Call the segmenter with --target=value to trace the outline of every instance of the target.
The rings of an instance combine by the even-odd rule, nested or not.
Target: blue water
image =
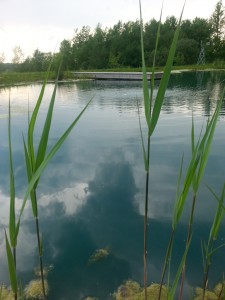
[[[58,88],[50,140],[49,149],[81,110],[92,96],[93,101],[63,146],[51,162],[41,178],[38,189],[39,218],[44,244],[44,264],[52,267],[47,277],[51,289],[49,299],[82,299],[88,296],[94,296],[100,299],[111,299],[111,295],[126,279],[134,279],[143,285],[143,223],[145,175],[138,119],[137,98],[139,102],[141,120],[145,141],[147,132],[145,124],[141,82],[85,81],[70,83],[60,83]],[[191,125],[193,112],[197,135],[214,110],[223,88],[224,72],[185,72],[172,75],[157,127],[152,138],[150,175],[149,210],[148,264],[149,282],[159,282],[164,258],[171,228],[171,218],[175,199],[177,178],[182,155],[184,154],[184,170],[190,158]],[[27,112],[33,108],[42,85],[31,85],[0,89],[0,265],[0,281],[8,285],[8,278],[3,229],[8,226],[9,202],[9,174],[7,128],[8,99],[10,94],[12,109],[12,133],[17,205],[19,210],[26,187],[22,134],[26,134],[28,117]],[[225,179],[224,173],[225,159],[225,118],[225,105],[223,105],[206,170],[197,199],[191,248],[188,256],[187,271],[185,286],[201,286],[203,281],[203,273],[201,251],[201,240],[207,240],[217,202],[206,188],[208,183],[219,196]],[[36,239],[31,207],[28,201],[22,220],[18,246],[18,272],[24,286],[35,277],[34,270],[38,265]],[[175,274],[184,249],[187,232],[187,224],[191,209],[192,197],[190,193],[175,239],[171,267],[171,278]],[[214,255],[209,277],[209,287],[222,280],[225,262],[224,250],[223,248]],[[40,139],[40,132],[54,84],[48,84],[36,131],[36,140]],[[107,249],[110,256],[93,264],[88,263],[91,256],[97,249]],[[224,242],[225,234],[223,223],[218,240],[218,245]],[[156,83],[155,93],[158,87]]]

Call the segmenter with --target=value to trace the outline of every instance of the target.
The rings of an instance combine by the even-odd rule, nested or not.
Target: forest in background
[[[80,29],[75,30],[73,38],[69,40],[64,39],[61,43],[58,53],[48,53],[42,52],[36,49],[32,56],[24,58],[22,49],[17,45],[13,50],[14,55],[12,63],[4,64],[4,53],[0,54],[0,71],[15,71],[24,72],[45,71],[53,58],[53,69],[57,69],[61,60],[63,61],[62,69],[67,71],[74,70],[81,70],[121,68],[137,68],[141,66],[140,25],[140,20],[123,23],[120,21],[111,28],[103,28],[99,23],[93,31],[89,26],[84,26]],[[184,20],[182,23],[174,64],[178,66],[183,65],[191,65],[197,63],[201,49],[204,48],[205,58],[206,63],[214,63],[219,66],[225,64],[225,11],[221,0],[217,2],[213,12],[209,19],[205,19],[196,17],[194,20]],[[165,65],[169,49],[178,21],[174,16],[169,16],[161,25],[160,40],[156,60],[156,65],[161,67]],[[147,66],[151,66],[153,60],[158,21],[152,18],[150,21],[144,24],[144,41],[146,62]]]

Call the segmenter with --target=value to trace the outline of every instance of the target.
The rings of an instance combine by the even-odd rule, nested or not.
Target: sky
[[[139,0],[54,0],[0,0],[0,56],[3,52],[6,58],[4,62],[10,62],[13,56],[12,48],[19,45],[26,57],[33,54],[36,49],[45,52],[53,52],[58,50],[60,43],[63,39],[72,39],[76,28],[80,28],[87,25],[94,29],[99,22],[103,28],[107,27],[111,27],[120,20],[123,22],[134,21],[139,18]],[[218,0],[186,0],[186,4],[184,12],[183,19],[193,19],[196,17],[209,18],[213,11]],[[142,0],[143,21],[146,22],[153,18],[159,19],[162,1],[158,0]],[[164,0],[163,11],[163,21],[168,16],[173,15],[178,18],[181,12],[184,0]]]

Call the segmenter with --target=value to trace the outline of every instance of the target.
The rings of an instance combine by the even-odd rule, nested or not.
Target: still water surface
[[[87,111],[64,145],[51,162],[40,182],[38,192],[41,229],[44,241],[44,261],[46,266],[52,266],[48,279],[51,290],[49,299],[82,299],[87,296],[94,296],[100,299],[110,299],[110,294],[127,279],[133,279],[143,284],[143,217],[145,176],[137,112],[137,98],[140,103],[140,111],[143,130],[146,137],[141,82],[86,81],[82,82],[59,84],[50,139],[50,147],[54,143],[91,97],[95,96]],[[223,88],[224,72],[205,72],[195,73],[187,72],[172,75],[160,118],[152,140],[151,156],[148,255],[149,282],[159,281],[170,230],[179,166],[183,152],[186,167],[190,156],[190,136],[192,111],[195,119],[196,132],[200,132],[202,125],[212,113]],[[0,235],[0,282],[8,283],[8,278],[3,228],[7,227],[9,206],[7,117],[9,90],[12,104],[12,132],[17,204],[19,208],[26,185],[22,139],[22,132],[26,132],[28,103],[31,111],[42,87],[38,84],[32,85],[0,89]],[[204,184],[209,184],[219,196],[225,178],[225,105],[223,105],[211,153],[198,197],[195,215],[194,230],[187,266],[186,286],[202,285],[203,275],[201,252],[201,241],[207,239],[216,203]],[[24,285],[31,279],[35,278],[34,270],[38,263],[35,232],[30,203],[28,203],[22,221],[18,247],[18,265],[19,275]],[[171,269],[171,275],[175,273],[184,249],[187,229],[187,221],[190,213],[191,195],[186,205],[175,241]],[[224,248],[214,256],[210,276],[210,286],[220,281],[223,275],[225,263]],[[40,129],[53,88],[53,84],[48,84],[44,102],[39,116],[36,137],[40,138]],[[110,254],[107,258],[93,264],[88,263],[91,256],[97,249],[106,248]],[[223,225],[217,244],[223,243],[225,236],[225,226]]]

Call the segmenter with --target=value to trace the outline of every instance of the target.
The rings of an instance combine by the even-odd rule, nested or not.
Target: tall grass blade
[[[177,28],[176,29],[172,43],[170,49],[166,65],[164,70],[162,80],[161,78],[160,83],[155,102],[152,113],[150,125],[149,131],[150,129],[150,135],[152,135],[157,124],[160,113],[164,98],[165,94],[168,84],[170,76],[174,58],[176,50],[178,38],[180,33],[181,21],[183,13],[184,7],[183,7],[182,11]]]
[[[146,173],[148,170],[148,161],[146,152],[144,142],[142,129],[140,117],[140,113],[138,99],[137,101],[138,115],[139,123],[139,127],[140,131],[141,139],[143,154],[145,169]]]
[[[48,80],[51,67],[51,64],[50,64],[46,73],[46,76],[42,86],[41,91],[38,98],[37,102],[33,111],[29,125],[28,132],[28,149],[31,161],[31,164],[34,168],[35,164],[35,157],[33,141],[33,137],[34,129],[38,113],[43,98],[46,85],[47,81]]]
[[[181,179],[182,175],[183,167],[184,153],[182,156],[179,172],[178,175],[177,185],[176,194],[176,199],[178,199],[180,194]]]
[[[9,99],[9,104],[8,123],[8,136],[9,150],[9,154],[10,174],[10,206],[9,225],[9,229],[10,243],[13,248],[15,248],[17,243],[16,234],[16,226],[15,207],[15,189],[14,178],[13,163],[12,152],[11,133],[11,112],[10,97]],[[14,259],[15,261],[15,256]]]
[[[150,127],[150,100],[148,84],[146,67],[145,62],[144,48],[143,29],[142,8],[141,10],[141,0],[139,0],[140,18],[140,25],[141,41],[141,45],[142,63],[142,74],[143,78],[142,82],[143,88],[144,104],[145,110],[145,116],[148,128]]]
[[[154,89],[155,78],[155,73],[156,57],[160,35],[161,24],[163,8],[163,2],[162,4],[160,16],[160,20],[159,20],[157,32],[156,37],[156,42],[154,52],[153,63],[151,77],[151,83],[150,100],[150,117],[152,112],[153,95]]]
[[[23,203],[20,211],[20,215],[19,219],[20,219],[24,210],[26,203],[27,200],[30,193],[34,187],[37,181],[40,177],[45,169],[49,162],[52,158],[57,152],[60,148],[74,127],[85,111],[91,102],[93,98],[92,97],[77,117],[62,135],[56,143],[51,149],[47,155],[44,159],[41,164],[32,176],[32,177],[29,183],[26,191],[24,197]]]
[[[225,92],[225,88],[224,87],[222,94],[218,103],[215,111],[213,116],[211,120],[207,126],[206,133],[206,140],[205,142],[203,155],[202,155],[198,173],[197,176],[197,184],[199,185],[203,175],[207,162],[210,151],[211,146],[216,126],[221,108],[224,97]]]
[[[31,180],[32,176],[32,168],[30,158],[25,142],[24,137],[23,138],[24,149],[25,157],[26,167],[28,182]],[[32,206],[33,215],[34,217],[38,217],[38,212],[36,199],[35,194],[35,192],[33,188],[30,193],[31,202]]]
[[[168,300],[169,298],[169,300],[173,300],[175,299],[175,295],[179,280],[181,273],[185,264],[187,254],[190,246],[191,241],[191,237],[189,241],[189,242],[182,257],[180,264],[178,269],[174,280],[171,288],[169,292]]]
[[[11,286],[12,290],[15,295],[17,295],[17,278],[15,265],[13,256],[9,242],[6,232],[5,230],[6,251],[7,253],[8,264],[9,274]]]
[[[224,212],[223,205],[225,197],[225,185],[224,183],[222,193],[220,198],[219,201],[216,212],[213,222],[210,232],[209,238],[209,242],[211,240],[216,240],[218,236],[219,228],[220,230],[221,223],[223,219],[225,211]],[[216,197],[217,199],[219,198],[217,197]],[[214,193],[213,194],[214,196]]]
[[[184,185],[179,197],[178,198],[175,204],[174,212],[172,220],[172,228],[175,230],[180,219],[183,211],[184,205],[186,201],[187,196],[191,185],[198,165],[200,159],[200,155],[197,155],[196,157],[196,153],[195,153],[190,162],[186,175],[184,182]]]
[[[49,106],[48,111],[43,129],[41,137],[38,148],[36,159],[35,170],[37,169],[43,160],[45,156],[47,147],[49,134],[51,125],[53,112],[56,94],[57,86],[58,82],[59,72],[56,80],[54,89]]]

